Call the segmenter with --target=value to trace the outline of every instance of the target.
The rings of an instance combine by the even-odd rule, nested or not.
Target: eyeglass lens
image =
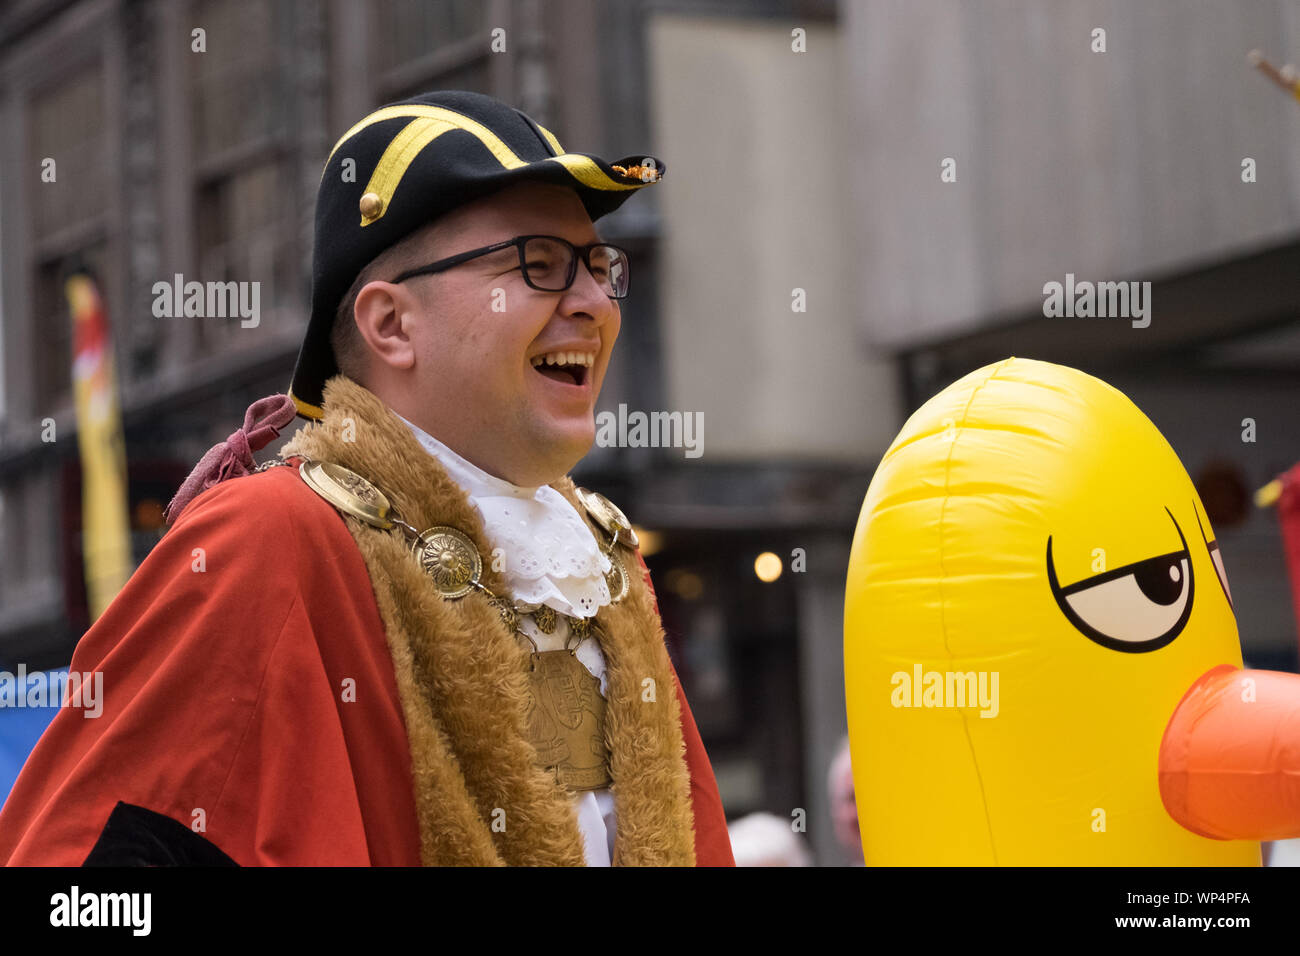
[[[548,237],[534,237],[525,242],[523,252],[526,276],[534,286],[545,291],[562,291],[567,288],[575,253],[573,247]],[[628,283],[627,260],[621,251],[611,246],[597,245],[590,250],[589,259],[591,272],[606,294],[614,298],[621,298],[626,294]]]

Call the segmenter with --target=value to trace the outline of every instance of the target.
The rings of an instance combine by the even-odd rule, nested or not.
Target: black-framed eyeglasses
[[[438,273],[475,258],[514,246],[518,251],[520,267],[525,281],[531,288],[545,292],[561,292],[570,288],[576,278],[579,257],[585,263],[589,271],[610,298],[621,299],[627,297],[629,286],[629,256],[625,249],[601,241],[578,248],[560,236],[526,235],[462,253],[404,272],[391,281],[398,283],[417,276]]]

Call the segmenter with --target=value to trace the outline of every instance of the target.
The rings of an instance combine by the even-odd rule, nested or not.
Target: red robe
[[[70,670],[103,673],[103,714],[91,719],[75,708],[62,708],[28,759],[0,815],[0,862],[11,865],[82,865],[119,801],[153,811],[190,828],[241,865],[420,865],[420,846],[408,743],[389,649],[362,556],[338,513],[306,487],[293,469],[277,467],[257,481],[239,478],[216,486],[191,504],[77,646]],[[713,772],[675,673],[691,785],[697,865],[735,865]],[[339,689],[348,677],[360,688],[384,687],[383,695],[357,693],[356,702],[343,702]]]

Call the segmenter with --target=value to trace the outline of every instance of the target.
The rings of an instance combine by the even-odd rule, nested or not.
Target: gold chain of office
[[[398,528],[411,541],[410,550],[443,597],[453,601],[477,589],[486,595],[509,631],[526,637],[532,646],[529,677],[528,736],[537,753],[539,764],[552,774],[557,783],[574,792],[608,787],[612,781],[605,732],[605,701],[596,679],[575,655],[578,647],[599,627],[593,619],[560,614],[547,605],[512,602],[497,595],[481,582],[482,558],[468,536],[454,528],[439,525],[419,532],[394,512],[387,496],[373,482],[335,463],[303,459],[298,472],[306,484],[337,509],[383,531]],[[611,567],[605,576],[612,603],[620,602],[629,592],[628,574],[615,548],[620,544],[635,549],[640,543],[625,514],[600,494],[578,488],[577,497],[597,525],[609,536],[603,548]],[[569,633],[563,649],[542,652],[520,623],[528,615],[543,634],[554,634],[560,616],[567,619]],[[275,458],[256,468],[258,472],[289,462]]]

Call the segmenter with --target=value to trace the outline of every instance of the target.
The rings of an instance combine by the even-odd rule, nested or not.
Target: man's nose
[[[593,275],[584,260],[579,257],[573,285],[566,292],[561,307],[567,315],[584,315],[602,324],[611,319],[617,307],[602,285]]]

